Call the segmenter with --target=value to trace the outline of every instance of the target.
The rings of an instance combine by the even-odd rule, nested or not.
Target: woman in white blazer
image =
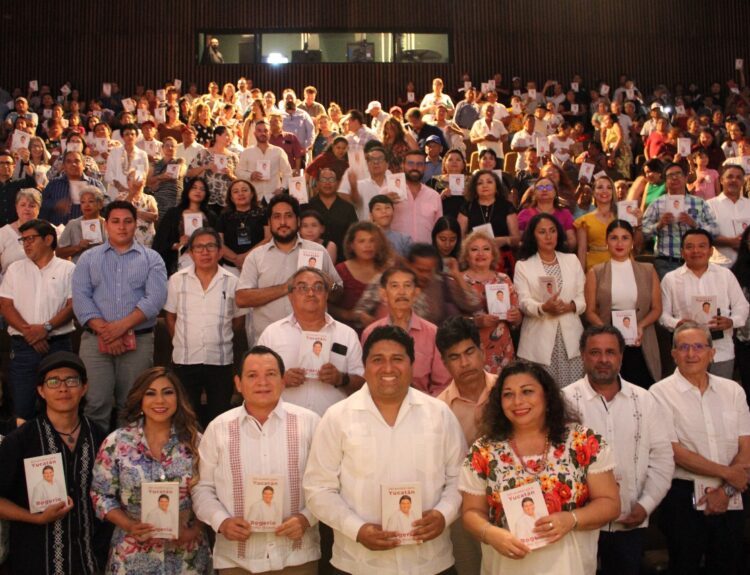
[[[565,234],[559,222],[550,214],[540,213],[532,218],[524,233],[519,260],[516,265],[514,281],[519,300],[519,305],[524,315],[517,357],[541,364],[555,379],[560,386],[564,387],[582,377],[583,372],[579,349],[579,339],[584,329],[579,317],[585,310],[584,286],[585,276],[579,260],[574,254],[566,253]]]

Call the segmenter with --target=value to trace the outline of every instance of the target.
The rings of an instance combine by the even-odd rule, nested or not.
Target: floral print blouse
[[[589,498],[587,474],[607,471],[614,468],[614,457],[601,435],[578,424],[568,424],[567,429],[568,433],[565,443],[550,446],[546,463],[542,469],[543,456],[524,458],[528,471],[524,467],[507,440],[497,441],[481,437],[472,445],[464,462],[459,483],[460,490],[473,495],[486,495],[489,507],[489,520],[492,524],[503,527],[504,514],[500,497],[501,492],[526,484],[540,482],[549,514],[562,511],[570,511],[584,506]]]
[[[101,520],[112,510],[121,509],[130,517],[141,522],[141,482],[169,481],[180,482],[180,523],[195,521],[189,490],[193,472],[193,458],[186,444],[180,441],[174,431],[157,459],[152,456],[144,435],[142,419],[109,435],[100,448],[94,467],[91,496],[96,514]],[[128,535],[117,526],[113,535],[106,573],[111,575],[120,574],[147,573],[151,575],[202,575],[212,572],[209,547],[204,533],[196,540],[184,546],[180,546],[174,540],[152,539],[142,542]]]
[[[200,150],[190,164],[190,168],[195,168],[204,167],[208,168],[203,177],[204,177],[208,185],[209,197],[209,204],[212,205],[226,206],[226,198],[229,187],[233,181],[226,173],[213,172],[215,154],[207,149]],[[227,162],[228,166],[232,171],[236,171],[239,160],[238,156],[227,149],[223,155],[227,157]]]

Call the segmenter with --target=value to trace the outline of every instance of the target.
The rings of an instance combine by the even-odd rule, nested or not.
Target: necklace
[[[552,260],[548,261],[542,258],[540,254],[539,257],[539,258],[543,264],[550,265],[552,265],[556,263],[557,259],[556,255],[554,256]]]
[[[546,467],[550,445],[549,436],[545,436],[545,441],[543,457],[539,462],[538,466],[535,465],[536,471],[531,468],[520,454],[515,443],[514,439],[510,438],[510,445],[514,453],[520,462],[524,470],[535,476],[542,472]]]
[[[492,216],[494,211],[495,204],[494,202],[491,204],[486,206],[478,203],[484,224],[486,224],[492,220]]]
[[[74,435],[79,428],[81,424],[81,419],[79,418],[78,422],[72,430],[68,433],[63,432],[53,427],[58,434],[61,435],[66,443],[72,446],[75,442],[75,438]]]

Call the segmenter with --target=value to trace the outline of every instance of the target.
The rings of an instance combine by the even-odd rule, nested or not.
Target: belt
[[[58,341],[64,339],[70,339],[72,331],[68,333],[51,336],[46,338],[46,342],[53,342]],[[11,335],[11,339],[15,341],[25,341],[24,337],[20,335]]]
[[[151,328],[145,328],[138,330],[134,330],[134,333],[136,336],[141,335],[152,333],[154,331],[154,327],[149,327]],[[95,331],[88,327],[84,327],[84,330],[89,333],[94,335],[98,335]]]
[[[656,259],[679,263],[684,263],[684,262],[683,258],[660,255],[655,257],[657,258]]]

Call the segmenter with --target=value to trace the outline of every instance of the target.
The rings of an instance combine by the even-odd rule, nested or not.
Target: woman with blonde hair
[[[111,574],[152,573],[204,575],[211,572],[209,547],[202,523],[198,521],[192,510],[191,490],[198,478],[198,444],[200,439],[197,421],[185,392],[176,376],[164,367],[154,367],[143,372],[135,381],[128,395],[122,417],[126,425],[111,433],[101,446],[94,466],[91,496],[97,516],[115,525],[106,572]],[[142,484],[146,482],[173,482],[179,485],[179,515],[178,538],[173,540],[154,537],[154,525],[142,522]]]
[[[586,272],[595,265],[608,261],[610,257],[607,247],[606,236],[606,229],[610,222],[616,218],[616,205],[613,179],[607,176],[602,176],[594,179],[593,190],[593,199],[596,206],[594,210],[576,219],[574,223],[576,229],[578,257]]]

